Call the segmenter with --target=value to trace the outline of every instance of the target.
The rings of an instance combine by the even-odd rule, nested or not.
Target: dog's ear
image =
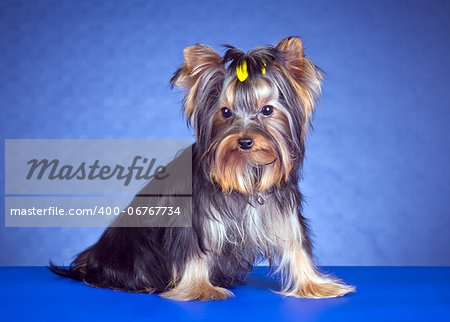
[[[284,65],[289,72],[288,77],[292,82],[305,110],[305,116],[308,123],[310,122],[310,117],[313,111],[317,101],[320,97],[321,91],[321,83],[323,79],[322,70],[318,67],[310,60],[306,58],[303,49],[303,45],[300,38],[292,37],[288,37],[281,40],[276,46],[276,48],[284,53]]]
[[[179,86],[184,88],[188,87],[192,87],[205,71],[218,65],[221,64],[222,60],[221,56],[209,46],[201,44],[197,44],[197,45],[185,48],[183,52],[185,61],[183,65],[179,68],[171,80],[172,86]]]
[[[188,124],[196,123],[196,115],[201,104],[199,100],[205,97],[204,91],[208,89],[210,93],[217,89],[217,85],[222,83],[218,81],[219,77],[224,75],[224,68],[221,56],[209,46],[201,44],[196,45],[184,49],[184,63],[175,73],[171,80],[172,87],[177,86],[185,89],[185,96],[183,102],[183,107],[187,120]]]

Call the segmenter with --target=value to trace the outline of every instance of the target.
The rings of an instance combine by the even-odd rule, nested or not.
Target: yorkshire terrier
[[[281,276],[282,294],[295,297],[318,298],[338,297],[354,291],[354,287],[347,285],[331,276],[322,274],[314,264],[307,224],[302,214],[302,196],[297,185],[305,151],[305,140],[313,111],[321,92],[322,70],[305,56],[301,39],[294,37],[283,38],[276,46],[260,47],[245,53],[229,45],[223,57],[206,45],[198,44],[184,50],[184,63],[175,73],[171,81],[172,87],[176,85],[184,89],[183,109],[188,123],[195,129],[196,141],[192,146],[192,227],[108,227],[97,243],[80,253],[67,269],[49,265],[55,273],[85,282],[93,286],[133,292],[158,293],[163,297],[178,300],[220,300],[234,296],[228,289],[242,281],[257,261],[265,257]]]

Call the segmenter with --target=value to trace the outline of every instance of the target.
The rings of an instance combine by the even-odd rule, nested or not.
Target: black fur
[[[183,181],[183,175],[177,177],[182,181],[173,184],[192,185],[192,227],[118,227],[122,218],[118,218],[119,224],[106,229],[97,243],[80,253],[68,268],[60,268],[50,262],[50,269],[59,275],[83,281],[94,286],[134,292],[164,292],[175,288],[189,261],[196,258],[208,258],[208,278],[212,286],[227,288],[242,282],[255,263],[262,258],[267,258],[273,267],[279,260],[284,261],[284,273],[288,283],[283,292],[295,296],[321,297],[340,296],[352,290],[346,286],[319,274],[312,263],[312,248],[306,221],[301,213],[302,197],[298,187],[299,176],[305,152],[305,135],[314,104],[320,90],[321,71],[304,57],[300,40],[286,37],[281,48],[292,48],[293,52],[287,52],[271,46],[257,48],[246,54],[229,45],[223,59],[209,47],[201,45],[188,48],[184,55],[195,55],[186,59],[192,64],[199,60],[198,54],[210,60],[199,63],[200,75],[187,62],[174,73],[171,83],[185,87],[186,95],[182,105],[188,116],[188,123],[194,123],[197,141],[170,164],[175,170],[180,163],[192,162],[192,181]],[[274,162],[289,161],[289,174],[265,190],[245,193],[238,189],[225,193],[221,190],[220,179],[213,178],[210,170],[220,166],[215,159],[219,144],[236,135],[248,135],[249,132],[258,137],[275,156]],[[278,95],[276,105],[278,119],[273,120],[261,116],[254,89],[261,77]],[[236,116],[226,120],[220,119],[221,97],[225,86],[233,83],[233,110]],[[273,164],[247,162],[242,175],[256,180]],[[236,69],[245,59],[250,77],[243,82],[236,82]],[[150,186],[155,183],[150,182],[133,201],[131,206],[139,205]],[[225,160],[234,152],[236,157],[249,158],[232,145],[225,155]],[[286,53],[291,63],[298,55],[297,67],[290,73]],[[260,223],[254,225],[247,221],[249,211]],[[221,223],[224,230],[217,231],[210,227],[211,223]],[[185,295],[181,299],[199,299],[200,297]],[[296,267],[297,263],[305,264],[306,268]],[[302,95],[310,97],[311,101],[305,101]],[[287,226],[286,232],[278,227]],[[223,243],[217,242],[222,237]]]
[[[203,230],[206,213],[202,211],[211,203],[223,210],[222,215],[229,220],[239,220],[246,204],[253,202],[250,197],[234,192],[226,196],[212,184],[205,175],[203,167],[204,163],[198,153],[197,143],[192,146],[193,170],[193,215],[192,227],[110,227],[106,229],[97,243],[80,253],[71,264],[69,268],[61,268],[50,263],[49,268],[58,275],[85,282],[93,286],[133,292],[145,292],[150,289],[156,292],[162,292],[168,289],[171,276],[171,268],[175,266],[179,271],[183,271],[186,260],[196,254],[208,252],[209,248],[205,242]],[[273,260],[273,254],[266,254],[256,245],[237,245],[226,243],[221,256],[214,256],[211,279],[212,285],[229,288],[242,282],[257,260],[266,257]],[[286,200],[292,199],[298,205],[302,205],[302,198],[297,186],[298,175],[294,173],[288,183],[281,189],[274,189],[270,193],[279,208],[286,207]],[[298,218],[303,228],[304,234],[303,244],[311,255],[311,243],[308,237],[306,221],[298,208]],[[145,187],[139,194],[145,194]]]

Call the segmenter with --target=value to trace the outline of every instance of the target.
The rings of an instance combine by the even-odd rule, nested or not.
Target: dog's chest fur
[[[289,210],[278,207],[273,193],[260,193],[249,197],[244,206],[234,199],[230,197],[226,197],[226,208],[219,209],[213,208],[209,209],[210,215],[206,221],[205,231],[206,241],[206,246],[213,252],[219,255],[226,249],[233,249],[233,252],[239,251],[256,256],[263,254],[267,255],[275,251],[277,246],[287,237],[287,230],[292,230]]]
[[[291,218],[294,213],[278,207],[274,195],[267,193],[249,197],[246,203],[242,204],[242,200],[237,200],[230,196],[225,196],[226,206],[219,209],[210,207],[208,216],[206,216],[204,227],[204,243],[209,255],[210,262],[213,267],[212,274],[213,282],[232,285],[242,280],[251,269],[256,261],[264,258],[277,259],[279,250],[292,234],[292,223],[298,222],[295,218]],[[230,272],[236,272],[235,276],[231,279]]]

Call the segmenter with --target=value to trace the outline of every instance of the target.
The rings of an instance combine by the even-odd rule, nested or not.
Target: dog
[[[195,129],[196,141],[191,147],[192,157],[192,227],[109,227],[95,244],[79,254],[67,269],[50,264],[50,269],[57,274],[85,282],[92,286],[132,292],[158,293],[163,297],[175,300],[222,300],[233,296],[230,288],[241,283],[257,261],[265,257],[281,278],[281,294],[300,298],[326,298],[342,296],[356,289],[333,277],[322,274],[314,264],[311,242],[306,220],[302,214],[302,196],[298,187],[299,175],[304,158],[306,137],[315,106],[321,94],[322,70],[304,55],[302,40],[296,37],[286,37],[274,46],[259,47],[246,53],[227,44],[223,58],[210,47],[200,44],[184,49],[184,62],[171,79],[172,87],[179,86],[184,90],[183,109],[188,125]]]

